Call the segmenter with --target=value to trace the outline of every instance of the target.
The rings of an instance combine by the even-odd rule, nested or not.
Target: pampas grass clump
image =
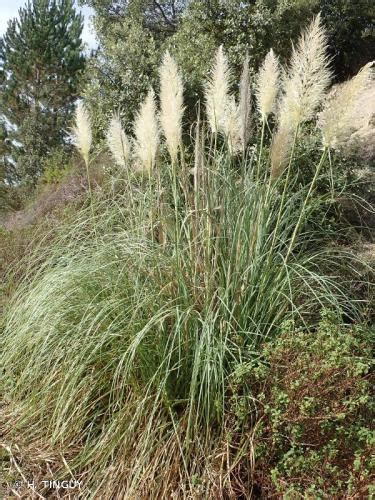
[[[53,464],[55,476],[83,478],[81,494],[84,498],[173,498],[181,490],[194,499],[193,475],[201,476],[203,497],[215,498],[218,490],[229,493],[237,480],[233,467],[239,456],[251,456],[253,443],[246,434],[231,437],[227,427],[234,417],[230,405],[235,372],[240,365],[257,357],[261,344],[276,335],[283,321],[296,319],[303,325],[323,306],[346,309],[348,315],[356,315],[343,284],[325,274],[322,269],[345,261],[321,246],[314,252],[304,252],[302,243],[324,241],[324,235],[307,233],[293,245],[294,259],[285,259],[285,253],[298,218],[302,191],[295,193],[283,210],[282,223],[276,228],[278,190],[261,183],[250,185],[222,162],[216,159],[208,191],[205,176],[199,194],[200,210],[193,218],[190,204],[183,207],[178,215],[185,224],[177,242],[157,245],[133,228],[144,223],[143,219],[132,220],[124,216],[128,202],[127,194],[111,206],[106,199],[98,209],[97,226],[100,237],[93,240],[82,235],[82,229],[91,222],[88,211],[78,214],[79,225],[72,225],[32,280],[26,279],[15,296],[8,313],[0,357],[15,417],[9,420],[11,428],[5,439],[12,444],[15,431],[20,433],[28,443],[47,443],[47,457],[57,451],[60,458]],[[234,449],[228,460],[216,460],[220,451]],[[246,400],[252,401],[251,391],[244,387]],[[305,216],[311,214],[312,206],[307,206]],[[221,484],[221,477],[227,477],[226,487]],[[276,229],[275,245],[270,237]]]
[[[38,247],[33,273],[21,283],[9,306],[1,338],[0,365],[5,382],[8,418],[0,421],[7,449],[17,451],[16,439],[19,435],[38,451],[42,442],[47,473],[60,478],[82,478],[81,498],[250,498],[257,465],[255,458],[259,401],[254,399],[253,379],[247,376],[247,368],[262,369],[264,346],[292,324],[313,334],[321,308],[327,308],[355,323],[362,316],[361,303],[352,297],[346,280],[359,271],[356,257],[335,244],[337,235],[327,231],[327,193],[314,192],[330,148],[340,147],[350,131],[362,129],[371,114],[372,70],[369,65],[328,100],[319,119],[324,145],[320,161],[313,165],[313,178],[306,186],[295,173],[296,142],[304,131],[302,123],[312,120],[325,95],[330,76],[326,54],[326,38],[318,16],[300,39],[285,77],[275,133],[269,115],[274,112],[279,88],[279,65],[272,50],[267,56],[257,77],[257,104],[261,119],[261,139],[249,148],[251,112],[250,67],[245,59],[237,100],[231,89],[231,71],[222,46],[218,50],[205,90],[206,112],[211,133],[207,134],[199,113],[195,131],[195,142],[182,151],[183,84],[175,60],[166,52],[160,70],[160,120],[172,168],[155,168],[159,146],[159,127],[154,90],[149,90],[134,121],[134,160],[130,156],[130,143],[116,114],[111,120],[106,141],[115,162],[122,167],[137,165],[147,176],[129,181],[123,191],[95,193],[95,204],[78,209],[77,220],[61,230],[51,249]],[[76,145],[88,166],[92,137],[89,117],[83,103],[78,103],[74,131]],[[287,175],[282,176],[284,164],[288,164]],[[223,134],[225,141],[217,140],[216,134]]]

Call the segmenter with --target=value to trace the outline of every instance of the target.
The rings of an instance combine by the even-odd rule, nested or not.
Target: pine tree
[[[54,148],[63,144],[73,105],[78,93],[80,77],[84,66],[81,35],[83,27],[83,16],[76,12],[72,0],[29,0],[25,6],[19,10],[19,17],[10,21],[4,37],[0,42],[0,114],[4,116],[9,124],[8,131],[12,144],[12,156],[19,182],[26,183],[35,182],[41,172],[42,159]]]

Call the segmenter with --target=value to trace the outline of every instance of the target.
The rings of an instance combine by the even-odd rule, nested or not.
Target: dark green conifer
[[[42,159],[54,148],[63,144],[74,101],[77,97],[80,75],[84,65],[81,35],[83,27],[83,16],[75,11],[73,0],[30,0],[19,12],[19,16],[9,22],[4,38],[0,42],[0,113],[6,119],[9,137],[12,144],[12,156],[19,182],[34,183],[42,171]]]

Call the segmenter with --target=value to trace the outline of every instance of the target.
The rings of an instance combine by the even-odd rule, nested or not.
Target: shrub
[[[284,323],[281,334],[273,341],[265,345],[259,360],[237,370],[243,383],[254,389],[253,396],[258,403],[258,424],[254,435],[256,464],[254,479],[262,492],[262,497],[289,496],[296,498],[314,497],[325,498],[367,497],[371,483],[371,451],[375,437],[370,425],[374,415],[374,404],[371,391],[374,382],[371,347],[374,331],[362,326],[345,326],[332,312],[324,311],[316,332],[298,329],[290,322]],[[246,413],[242,417],[242,423],[248,417]]]
[[[42,169],[43,173],[39,182],[44,185],[45,184],[49,185],[58,183],[64,179],[71,171],[73,167],[70,160],[69,156],[65,150],[61,148],[57,148],[50,154],[44,159]]]

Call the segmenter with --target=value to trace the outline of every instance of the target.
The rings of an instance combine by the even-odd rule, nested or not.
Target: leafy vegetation
[[[277,339],[266,345],[259,359],[238,366],[234,378],[235,391],[232,397],[238,429],[254,432],[255,458],[259,465],[255,480],[265,497],[280,495],[324,497],[364,496],[371,484],[371,450],[374,440],[371,422],[374,410],[371,389],[373,381],[373,363],[371,349],[374,331],[362,326],[349,327],[342,325],[340,318],[324,309],[321,320],[315,332],[299,330],[290,322],[285,322]],[[253,400],[249,400],[248,390],[251,386],[257,405],[257,425],[255,431],[251,425],[254,412]]]

